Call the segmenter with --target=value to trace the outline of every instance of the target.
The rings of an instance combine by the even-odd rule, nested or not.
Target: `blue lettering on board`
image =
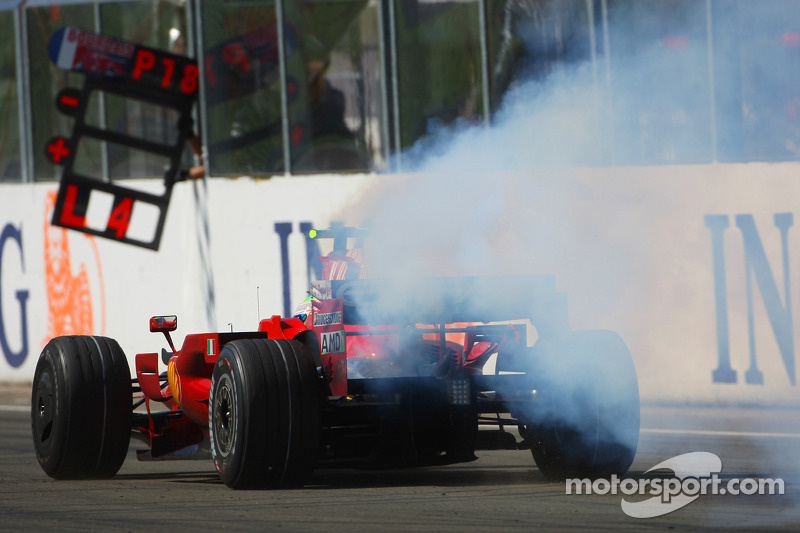
[[[282,288],[284,309],[283,316],[287,317],[291,316],[290,272],[289,265],[288,242],[288,237],[292,232],[292,222],[279,222],[274,224],[275,232],[279,235],[280,241],[280,246],[281,268],[283,284]]]
[[[290,266],[288,238],[293,231],[293,224],[289,222],[278,222],[274,224],[275,232],[279,235],[282,281],[282,288],[284,311],[284,316],[291,316],[293,302],[291,293]],[[309,222],[300,222],[299,227],[305,239],[306,247],[307,273],[307,286],[310,287],[312,281],[322,279],[322,263],[318,260],[321,253],[318,241],[309,237],[309,232],[314,226]]]
[[[716,310],[718,357],[718,366],[712,373],[712,381],[720,383],[736,383],[737,379],[736,371],[731,367],[730,355],[728,315],[727,290],[724,248],[723,238],[725,229],[729,227],[728,215],[705,215],[705,225],[711,230]]]
[[[26,304],[29,297],[29,290],[17,290],[16,295],[19,305],[21,320],[21,331],[22,345],[19,351],[13,351],[9,345],[5,325],[2,304],[2,294],[0,294],[0,346],[7,361],[13,367],[20,367],[28,356],[28,348],[27,309]],[[20,261],[24,273],[24,260],[22,238],[22,231],[11,224],[7,224],[0,235],[0,266],[2,266],[2,260],[6,245],[11,240],[16,241],[20,251]],[[2,270],[0,270],[0,293],[2,290]]]
[[[749,384],[764,384],[764,375],[758,367],[755,339],[753,292],[752,279],[756,282],[789,380],[793,387],[796,383],[794,355],[793,321],[791,303],[790,270],[788,250],[788,230],[793,224],[793,217],[791,213],[774,214],[774,223],[780,232],[783,274],[783,300],[778,288],[752,215],[742,214],[735,216],[735,221],[743,240],[749,348],[749,367],[745,373],[745,382]],[[737,383],[737,374],[731,365],[729,339],[727,290],[724,246],[724,232],[729,226],[728,215],[705,215],[705,225],[711,232],[716,308],[718,351],[718,366],[712,373],[712,381],[722,383]]]
[[[322,263],[319,259],[321,252],[319,245],[319,241],[312,238],[309,234],[314,226],[309,222],[300,222],[300,229],[305,238],[307,262],[307,279],[309,288],[313,280],[321,280],[323,270]]]

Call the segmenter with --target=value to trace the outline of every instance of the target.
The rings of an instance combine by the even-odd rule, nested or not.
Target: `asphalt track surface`
[[[208,530],[309,531],[691,531],[713,529],[800,531],[800,409],[729,409],[689,407],[643,406],[639,451],[627,478],[647,478],[646,470],[667,459],[687,452],[706,451],[721,457],[723,481],[735,478],[781,478],[785,487],[783,495],[702,495],[682,508],[660,517],[637,519],[629,517],[621,510],[621,494],[566,494],[565,484],[547,481],[538,472],[528,451],[485,451],[472,463],[430,468],[382,470],[318,470],[304,489],[285,491],[232,491],[220,482],[210,461],[138,462],[135,457],[136,442],[115,479],[99,481],[54,481],[41,472],[32,449],[28,393],[0,385],[0,531],[204,531]],[[633,501],[647,496],[624,496]]]

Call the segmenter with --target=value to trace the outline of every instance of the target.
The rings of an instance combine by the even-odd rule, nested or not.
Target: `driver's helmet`
[[[297,307],[294,312],[293,317],[302,321],[306,327],[311,327],[311,318],[313,302],[318,300],[309,294]]]

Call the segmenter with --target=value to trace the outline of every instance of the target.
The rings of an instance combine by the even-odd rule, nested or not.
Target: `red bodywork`
[[[344,324],[342,298],[331,298],[330,287],[325,281],[365,278],[362,250],[358,249],[319,258],[323,263],[323,280],[312,287],[312,307],[305,319],[274,316],[260,321],[256,332],[191,334],[186,336],[182,346],[169,358],[166,385],[163,376],[158,374],[158,353],[145,353],[136,355],[137,376],[148,414],[147,424],[140,422],[137,429],[150,443],[151,457],[173,453],[199,443],[208,436],[209,418],[208,402],[213,368],[224,343],[244,338],[294,339],[305,332],[312,331],[319,346],[320,370],[329,388],[329,397],[344,397],[348,396],[348,360],[357,368],[376,370],[377,374],[356,377],[400,377],[407,371],[407,353],[411,348],[418,358],[434,367],[441,364],[444,357],[454,358],[456,366],[478,375],[488,358],[505,342],[519,343],[524,334],[524,326],[507,325],[493,328],[488,334],[485,327],[466,323],[451,324],[445,332],[433,329],[428,333],[422,333],[411,347],[401,340],[403,327],[396,325],[369,326]],[[172,317],[154,317],[151,321],[151,331],[163,331],[158,325],[167,324],[169,332],[178,326]],[[174,416],[154,416],[149,409],[153,401],[163,403]],[[417,325],[423,331],[434,326]]]
[[[260,321],[258,332],[262,334],[214,333],[192,334],[187,335],[181,348],[169,360],[167,374],[168,385],[162,387],[162,379],[157,370],[158,353],[137,354],[136,359],[137,376],[148,414],[148,425],[139,425],[138,430],[150,441],[151,455],[155,457],[197,444],[208,437],[208,403],[212,372],[222,343],[239,338],[251,338],[256,337],[293,339],[299,332],[307,330],[298,319],[274,317]],[[155,417],[150,414],[151,401],[160,402],[176,413],[180,412],[183,416],[165,417]]]

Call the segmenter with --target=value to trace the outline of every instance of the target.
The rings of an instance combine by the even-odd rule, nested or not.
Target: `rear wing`
[[[324,229],[311,229],[308,236],[312,239],[329,239],[334,239],[333,250],[333,255],[344,255],[348,249],[355,248],[363,248],[365,240],[369,233],[367,229],[363,228],[334,225],[330,228]],[[355,238],[355,244],[349,248],[348,243],[349,238]]]

